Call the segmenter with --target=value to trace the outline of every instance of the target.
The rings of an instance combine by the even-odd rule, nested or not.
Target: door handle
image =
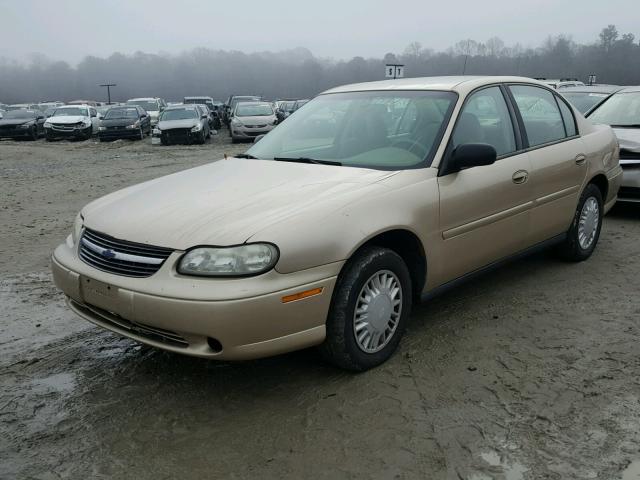
[[[521,184],[525,183],[528,179],[528,172],[524,170],[518,170],[520,171],[516,171],[512,176],[512,179],[513,183],[517,184]]]
[[[576,165],[581,166],[585,164],[586,162],[586,157],[584,154],[580,154],[575,157],[575,161]]]

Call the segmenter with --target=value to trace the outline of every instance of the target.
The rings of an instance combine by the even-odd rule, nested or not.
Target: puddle
[[[635,460],[629,464],[622,474],[622,480],[640,480],[640,460]]]
[[[502,476],[505,480],[524,480],[524,473],[528,471],[528,468],[519,463],[508,459],[494,451],[480,453],[480,456],[491,469],[496,471],[501,470]],[[491,480],[496,477],[479,474],[475,474],[470,477],[470,480]]]
[[[46,392],[56,391],[57,392],[68,392],[73,390],[76,386],[76,382],[75,375],[70,373],[59,373],[43,378],[35,379],[31,384],[38,390],[42,390]]]

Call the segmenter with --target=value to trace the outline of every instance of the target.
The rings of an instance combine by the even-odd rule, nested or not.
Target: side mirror
[[[489,165],[494,164],[497,158],[497,153],[494,147],[488,144],[480,143],[469,143],[457,146],[452,153],[449,163],[448,173],[450,173],[474,167]]]
[[[147,118],[147,114],[143,114],[142,113],[141,118]]]

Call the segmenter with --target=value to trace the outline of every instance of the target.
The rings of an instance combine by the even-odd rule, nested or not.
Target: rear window
[[[560,140],[566,137],[565,129],[563,119],[553,94],[547,90],[537,87],[521,85],[515,85],[509,87],[513,95],[524,122],[525,129],[530,146],[536,146]]]

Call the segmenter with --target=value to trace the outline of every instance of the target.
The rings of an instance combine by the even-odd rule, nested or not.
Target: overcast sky
[[[548,35],[567,34],[578,42],[593,42],[602,28],[608,24],[616,24],[621,33],[631,32],[640,38],[640,8],[637,0],[583,0],[570,2],[555,0],[461,0],[449,2],[426,0],[325,0],[313,2],[305,0],[250,0],[236,1],[206,0],[42,0],[0,0],[0,56],[23,60],[33,53],[41,53],[55,60],[64,60],[75,63],[87,55],[107,56],[114,52],[131,53],[139,50],[150,53],[165,52],[175,53],[197,47],[242,51],[281,50],[300,46],[309,48],[317,57],[350,58],[354,56],[380,57],[388,52],[401,53],[409,43],[416,41],[436,50],[445,49],[459,40],[469,38],[481,41],[493,36],[501,37],[508,45],[518,42],[526,46],[539,46]]]

